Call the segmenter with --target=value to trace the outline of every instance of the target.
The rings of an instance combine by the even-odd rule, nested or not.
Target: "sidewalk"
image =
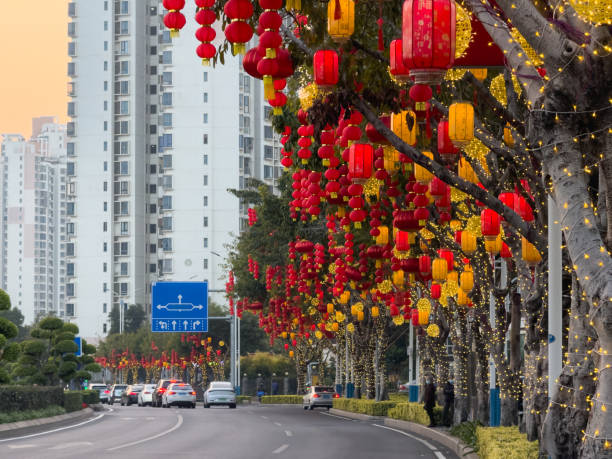
[[[98,412],[93,409],[88,407],[79,411],[46,418],[42,418],[16,422],[12,423],[0,424],[0,439],[10,438],[21,435],[30,433],[40,427],[51,428],[59,427],[85,421],[98,415]]]

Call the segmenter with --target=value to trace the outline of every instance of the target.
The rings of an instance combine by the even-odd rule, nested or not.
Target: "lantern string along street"
[[[280,135],[287,187],[283,210],[297,229],[286,247],[274,246],[285,255],[282,264],[269,265],[263,250],[248,252],[249,269],[235,270],[237,288],[230,295],[237,314],[254,313],[272,342],[281,341],[302,375],[312,356],[334,355],[337,390],[348,396],[386,398],[385,352],[398,335],[410,334],[409,379],[416,390],[430,375],[440,387],[450,380],[455,382],[454,424],[474,419],[491,426],[520,424],[530,441],[539,440],[539,451],[552,457],[602,457],[610,453],[612,438],[612,326],[612,209],[612,35],[612,8],[610,0],[485,0],[381,1],[377,0],[310,2],[272,0],[197,1],[200,11],[211,11],[225,26],[225,36],[249,76],[263,81],[263,94],[274,109],[274,125]],[[183,26],[177,15],[184,2],[167,0],[167,26],[174,31]],[[268,217],[261,203],[244,237],[260,228]],[[261,289],[241,296],[241,283],[258,281]],[[215,34],[199,32],[198,40],[209,44]],[[230,52],[228,44],[219,46],[219,54]],[[213,52],[197,53],[207,60]]]

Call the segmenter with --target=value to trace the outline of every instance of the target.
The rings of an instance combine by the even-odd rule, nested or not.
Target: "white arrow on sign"
[[[197,327],[198,326],[202,323],[198,320],[199,321],[195,321],[192,326],[193,329],[195,330]]]
[[[163,329],[167,329],[167,323],[163,321],[160,321],[159,324],[160,324],[160,328]]]
[[[189,323],[186,319],[183,323],[185,331],[186,329],[187,331],[188,323]]]
[[[176,330],[176,326],[177,322],[175,319],[174,321],[172,321],[173,330]]]

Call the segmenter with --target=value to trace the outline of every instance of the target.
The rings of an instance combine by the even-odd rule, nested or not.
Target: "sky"
[[[21,134],[28,138],[31,133],[31,118],[41,116],[56,116],[60,122],[66,123],[67,85],[67,41],[67,25],[68,21],[67,10],[68,0],[55,0],[13,1],[1,0],[2,10],[0,17],[0,60],[2,67],[0,74],[0,133],[10,133]]]

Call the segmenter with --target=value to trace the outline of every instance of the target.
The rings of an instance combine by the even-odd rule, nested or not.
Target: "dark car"
[[[139,394],[143,389],[145,385],[139,384],[134,384],[136,385],[131,385],[127,387],[125,391],[121,395],[121,406],[129,406],[133,403],[138,404],[138,398]]]
[[[120,401],[122,393],[124,392],[128,385],[124,384],[116,384],[111,387],[108,402],[111,405],[118,401]]]
[[[179,383],[183,383],[185,382],[177,379],[162,379],[158,381],[158,382],[154,391],[152,395],[152,407],[162,407],[162,397],[164,393],[167,389],[170,384]]]

